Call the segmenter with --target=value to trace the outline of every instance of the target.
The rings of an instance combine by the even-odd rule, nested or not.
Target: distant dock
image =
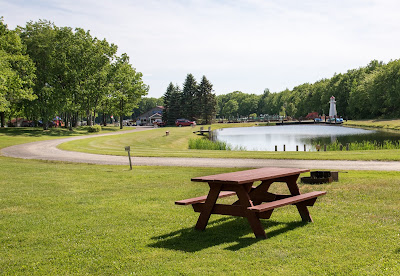
[[[204,130],[204,128],[202,127],[199,128],[201,129],[197,131],[193,131],[194,134],[199,134],[203,135],[207,133],[211,133],[211,127],[208,127],[208,130]]]
[[[277,122],[276,125],[290,125],[313,124],[321,124],[336,125],[340,125],[344,123],[342,122],[332,122],[326,121],[318,122],[307,120],[309,121],[289,121]]]

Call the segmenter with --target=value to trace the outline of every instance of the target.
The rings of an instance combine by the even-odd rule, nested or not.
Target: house
[[[136,123],[138,125],[153,125],[155,121],[156,122],[161,122],[162,120],[162,116],[164,108],[163,106],[157,106],[142,114],[137,118]]]

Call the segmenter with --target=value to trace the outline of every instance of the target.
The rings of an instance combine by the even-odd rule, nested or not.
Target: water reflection
[[[229,128],[218,130],[214,133],[217,139],[228,143],[235,148],[242,148],[251,151],[274,151],[277,145],[278,151],[282,151],[285,144],[287,151],[295,151],[297,144],[300,150],[304,150],[304,144],[308,150],[312,149],[312,145],[315,143],[327,144],[337,142],[344,144],[352,142],[373,141],[380,143],[386,140],[396,141],[400,139],[400,135],[396,133],[338,126],[326,125],[288,125],[284,126],[249,127],[243,128]]]

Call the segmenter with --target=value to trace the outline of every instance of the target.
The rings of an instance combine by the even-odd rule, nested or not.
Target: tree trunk
[[[4,128],[5,126],[5,112],[0,112],[0,118],[1,124],[1,128]]]
[[[103,125],[106,126],[107,126],[107,117],[106,119],[107,114],[103,113]]]
[[[123,115],[121,114],[119,119],[120,123],[120,129],[123,129]]]

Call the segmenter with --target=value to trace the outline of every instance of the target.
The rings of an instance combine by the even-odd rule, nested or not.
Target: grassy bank
[[[400,150],[376,150],[320,152],[283,152],[243,151],[225,151],[188,149],[189,139],[195,139],[199,137],[192,131],[200,130],[199,126],[194,128],[188,127],[177,128],[177,127],[160,128],[149,131],[119,135],[111,137],[99,137],[68,142],[60,145],[60,149],[93,153],[124,156],[127,153],[123,150],[125,146],[131,146],[131,153],[133,156],[172,157],[203,157],[226,158],[248,158],[271,159],[295,159],[318,160],[390,160],[395,161],[400,160]],[[212,129],[234,126],[241,126],[241,124],[219,124],[212,125]],[[166,131],[170,134],[166,137]]]
[[[390,130],[400,130],[400,119],[394,119],[388,120],[380,119],[376,119],[374,120],[350,120],[344,123],[345,126],[361,127],[366,128],[387,129]]]
[[[321,185],[300,184],[301,191],[326,190],[329,194],[319,199],[310,210],[315,222],[303,225],[295,207],[289,206],[275,211],[270,220],[262,220],[269,240],[255,240],[246,219],[212,216],[208,228],[203,232],[194,231],[193,227],[198,216],[190,207],[175,206],[173,201],[206,194],[208,189],[206,184],[189,182],[192,177],[231,171],[234,169],[149,167],[135,167],[132,172],[120,166],[106,166],[57,163],[16,159],[0,157],[0,194],[0,275],[81,275],[85,274],[120,275],[197,275],[202,274],[231,275],[260,275],[268,273],[274,275],[398,275],[400,271],[399,221],[400,197],[398,191],[400,183],[400,173],[350,172],[340,175],[340,182]],[[273,184],[274,192],[287,193],[283,184]]]

